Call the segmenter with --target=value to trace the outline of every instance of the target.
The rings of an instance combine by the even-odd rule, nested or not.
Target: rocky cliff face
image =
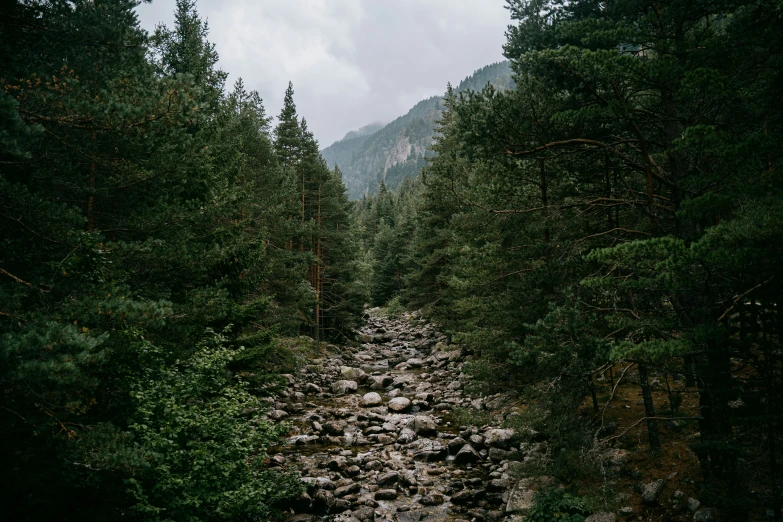
[[[358,199],[364,195],[374,193],[383,180],[390,189],[398,186],[405,177],[416,177],[424,163],[424,159],[434,139],[436,122],[442,113],[443,102],[441,97],[432,97],[418,103],[406,114],[377,130],[371,125],[347,134],[345,138],[324,149],[321,153],[331,169],[338,165],[343,174],[343,180],[352,199]],[[482,68],[460,83],[455,91],[479,90],[489,83],[500,89],[510,88],[513,84],[509,62],[505,61]]]

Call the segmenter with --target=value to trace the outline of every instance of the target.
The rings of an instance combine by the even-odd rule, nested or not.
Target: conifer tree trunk
[[[648,369],[646,363],[638,362],[637,364],[639,372],[640,384],[643,397],[647,427],[649,444],[650,449],[653,454],[659,453],[661,449],[660,437],[657,420],[655,419],[656,415],[649,379]]]

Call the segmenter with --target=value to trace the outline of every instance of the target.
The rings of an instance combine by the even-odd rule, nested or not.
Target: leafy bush
[[[141,378],[131,387],[136,410],[129,428],[147,461],[147,467],[141,474],[126,481],[128,492],[137,500],[132,510],[146,520],[229,520],[270,519],[272,504],[301,492],[297,478],[264,468],[265,450],[286,428],[281,425],[275,425],[260,417],[262,404],[258,398],[250,394],[244,381],[235,381],[226,369],[233,353],[224,347],[226,340],[222,335],[212,333],[189,359],[167,367],[148,367]]]
[[[399,295],[389,300],[386,304],[382,309],[383,314],[389,317],[398,317],[403,314],[406,310],[399,297]]]
[[[526,518],[526,522],[584,522],[586,516],[590,514],[591,510],[587,501],[581,497],[574,496],[561,490],[546,490],[536,494],[535,503]]]

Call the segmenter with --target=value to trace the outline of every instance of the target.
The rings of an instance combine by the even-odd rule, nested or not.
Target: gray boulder
[[[349,367],[344,366],[340,368],[340,374],[342,379],[346,380],[355,381],[359,383],[365,383],[368,379],[368,375],[363,370],[359,368]]]
[[[530,488],[531,479],[520,479],[510,493],[506,508],[506,512],[510,514],[516,513],[519,514],[527,514],[534,504],[535,491]]]
[[[482,459],[477,451],[469,444],[465,444],[457,453],[454,461],[456,465],[474,464]]]
[[[647,504],[653,504],[657,502],[664,488],[665,484],[664,480],[660,479],[645,485],[642,491],[642,501]]]
[[[514,429],[491,429],[484,433],[484,444],[488,447],[494,447],[504,449],[508,449],[511,445],[514,434]]]
[[[372,407],[379,406],[383,404],[383,400],[381,396],[376,392],[369,392],[363,396],[362,401],[362,406],[367,407]]]
[[[390,410],[398,413],[403,412],[407,410],[411,407],[411,401],[404,397],[396,397],[389,401],[388,406]]]
[[[358,385],[356,381],[346,380],[339,380],[333,383],[331,388],[333,393],[336,395],[344,395],[358,391]]]
[[[437,432],[437,425],[435,420],[433,417],[426,415],[421,415],[413,418],[413,419],[410,425],[413,430],[417,435],[422,436],[435,435]]]

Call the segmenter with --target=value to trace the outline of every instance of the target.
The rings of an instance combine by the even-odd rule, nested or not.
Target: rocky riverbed
[[[538,489],[559,485],[550,477],[529,478],[524,471],[531,460],[547,459],[548,445],[529,429],[523,438],[501,425],[517,409],[505,396],[471,397],[464,388],[463,365],[473,357],[468,348],[449,343],[448,338],[414,312],[392,319],[370,309],[360,333],[360,347],[330,347],[322,357],[312,360],[296,375],[287,375],[289,387],[277,400],[269,417],[287,422],[292,428],[290,436],[274,452],[269,464],[300,473],[307,491],[289,507],[290,522],[340,521],[345,522],[383,521],[406,522],[452,521],[491,522],[523,522]],[[618,511],[621,519],[714,521],[714,513],[680,491],[662,496],[666,480],[658,479],[645,484],[640,471],[634,493],[641,495],[641,507],[653,509],[646,517],[627,504]],[[610,447],[602,458],[615,473],[626,467],[629,451]],[[615,512],[597,512],[586,518],[586,522],[615,522],[619,518]],[[621,506],[631,498],[628,493],[618,492],[616,501]]]
[[[294,428],[291,436],[272,459],[275,464],[300,471],[308,490],[291,509],[293,522],[326,519],[353,521],[515,520],[529,508],[534,493],[528,479],[520,480],[522,461],[544,455],[544,443],[516,443],[513,430],[500,428],[505,405],[503,396],[472,398],[463,389],[462,366],[471,355],[465,348],[447,343],[447,338],[432,325],[424,324],[414,312],[393,320],[371,311],[360,334],[363,343],[360,348],[342,348],[312,362],[296,376],[289,376],[290,388],[276,404],[272,416],[286,421]],[[482,426],[459,425],[454,416],[455,408],[493,412],[494,424]]]

